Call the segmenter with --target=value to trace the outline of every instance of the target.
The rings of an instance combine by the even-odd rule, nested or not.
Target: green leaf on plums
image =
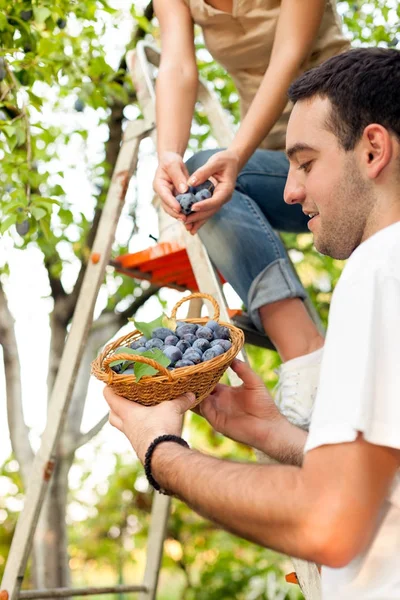
[[[120,353],[129,354],[138,354],[137,351],[127,347],[120,347],[115,350],[113,354],[122,354]],[[119,359],[109,363],[110,368],[111,367],[124,363],[125,361],[126,363],[125,359]]]
[[[162,315],[153,321],[149,323],[141,322],[137,321],[133,318],[129,318],[128,320],[133,322],[137,330],[141,332],[147,339],[151,339],[151,334],[154,329],[162,326]]]
[[[114,351],[114,354],[124,353],[128,354],[144,356],[154,360],[165,367],[169,366],[171,362],[160,349],[156,348],[150,349],[143,352],[139,352],[130,348],[120,347]],[[134,362],[134,372],[137,382],[144,376],[157,374],[159,371],[146,363]],[[121,375],[135,360],[129,361],[125,359],[119,359],[111,362],[109,365],[111,367],[122,364],[124,365],[120,373]]]
[[[175,332],[176,326],[176,321],[173,319],[171,319],[164,313],[158,317],[154,320],[148,323],[141,322],[137,321],[133,318],[128,318],[128,322],[129,321],[133,322],[137,330],[141,332],[149,340],[154,329],[161,327],[166,327]]]
[[[176,330],[177,322],[175,319],[171,318],[164,314],[163,313],[162,320],[162,326],[171,330],[171,331],[175,331]]]
[[[138,354],[152,359],[158,363],[165,367],[169,366],[171,362],[160,349],[154,348]],[[159,371],[151,366],[145,363],[135,362],[134,367],[134,371],[137,383],[144,376],[150,375],[154,375],[159,373]]]

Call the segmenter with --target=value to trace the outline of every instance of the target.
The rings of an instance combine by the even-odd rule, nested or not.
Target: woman
[[[307,218],[298,206],[289,208],[282,199],[289,163],[284,153],[286,127],[291,108],[287,101],[287,91],[290,84],[300,73],[349,48],[349,43],[342,32],[334,0],[237,0],[153,0],[161,32],[162,56],[157,82],[157,118],[159,163],[154,182],[154,188],[168,214],[182,221],[192,234],[198,232],[214,264],[241,297],[255,325],[266,332],[281,356],[280,385],[276,399],[281,411],[293,422],[302,427],[308,426],[319,375],[319,368],[324,341],[304,306],[305,291],[295,276],[285,250],[275,231],[307,232]],[[188,143],[197,90],[197,71],[194,42],[194,24],[200,25],[209,51],[225,68],[232,77],[240,96],[242,123],[227,150],[199,152],[185,165],[182,158]],[[203,182],[211,176],[219,183],[212,197],[193,206],[194,215],[184,217],[172,191],[186,192],[188,186]]]

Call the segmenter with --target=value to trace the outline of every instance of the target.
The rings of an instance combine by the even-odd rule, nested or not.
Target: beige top
[[[237,88],[240,100],[242,118],[246,113],[260,85],[270,60],[280,8],[281,0],[233,0],[233,10],[231,14],[212,7],[203,0],[185,0],[190,9],[193,20],[202,28],[205,43],[210,53],[226,70],[231,76]],[[348,49],[351,45],[342,32],[340,19],[336,7],[336,0],[326,0],[326,7],[319,31],[309,58],[303,65],[303,71],[319,64],[329,57]],[[272,149],[284,149],[287,123],[292,106],[288,103],[283,113],[260,147]]]

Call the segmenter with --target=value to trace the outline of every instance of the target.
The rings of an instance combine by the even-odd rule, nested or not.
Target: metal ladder
[[[144,576],[141,584],[78,589],[66,588],[20,591],[40,511],[57,458],[56,447],[67,417],[69,405],[83,351],[93,319],[93,313],[98,293],[111,257],[111,247],[129,183],[137,168],[139,145],[146,136],[156,140],[155,116],[154,69],[159,65],[160,55],[156,48],[145,42],[140,42],[135,50],[127,54],[127,62],[134,82],[144,119],[129,123],[125,131],[96,236],[58,371],[49,405],[47,425],[42,435],[40,448],[35,457],[22,511],[18,520],[0,588],[0,600],[33,599],[78,596],[111,593],[138,592],[140,600],[155,600],[163,546],[171,499],[165,495],[154,494]],[[182,225],[164,214],[160,224],[161,236],[164,231],[182,241],[186,248],[196,280],[201,291],[212,294],[220,305],[222,320],[229,320],[226,303],[219,280],[199,237],[188,234]],[[208,116],[216,139],[221,146],[228,145],[233,135],[229,124],[217,99],[208,89],[205,83],[199,80],[198,98]],[[293,558],[297,578],[306,600],[320,600],[320,579],[316,565]],[[194,303],[189,309],[190,316],[194,317],[200,314],[201,305]],[[228,375],[232,386],[241,383],[233,371],[229,371]],[[317,318],[312,305],[308,302],[309,312]],[[246,361],[244,350],[239,357]]]

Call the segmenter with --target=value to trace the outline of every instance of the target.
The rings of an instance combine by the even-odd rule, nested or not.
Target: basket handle
[[[210,301],[213,306],[214,310],[214,314],[212,318],[213,320],[218,321],[220,316],[220,311],[219,306],[217,302],[214,297],[209,294],[197,292],[185,297],[178,301],[172,310],[171,315],[171,319],[176,319],[176,314],[178,309],[183,303],[196,298],[202,298]]]
[[[119,354],[112,355],[106,358],[103,362],[103,367],[105,372],[109,377],[109,383],[112,383],[115,373],[109,366],[110,363],[116,360],[125,360],[145,363],[149,365],[158,370],[161,374],[165,376],[171,381],[174,381],[170,371],[160,364],[151,358],[140,355],[124,353],[117,353]]]

